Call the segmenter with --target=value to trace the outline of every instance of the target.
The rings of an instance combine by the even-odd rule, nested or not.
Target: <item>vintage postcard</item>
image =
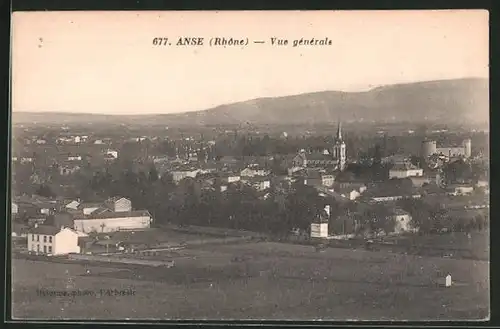
[[[489,14],[484,10],[412,11],[243,11],[13,12],[12,20],[12,142],[10,151],[12,175],[10,233],[12,244],[11,313],[13,320],[112,320],[317,320],[350,321],[378,320],[407,321],[489,320],[490,315],[489,262]]]

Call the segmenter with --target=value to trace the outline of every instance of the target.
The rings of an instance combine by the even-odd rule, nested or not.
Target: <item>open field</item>
[[[443,234],[407,236],[400,236],[384,238],[385,242],[393,242],[394,245],[379,246],[381,250],[391,250],[395,252],[403,252],[425,256],[434,256],[441,257],[462,259],[489,260],[490,246],[489,247],[490,240],[488,231],[470,232],[470,239],[467,233],[463,233],[459,232]]]
[[[330,249],[318,254],[312,247],[274,243],[248,243],[244,244],[208,246],[183,251],[173,269],[138,268],[130,269],[74,264],[36,262],[27,260],[13,260],[13,317],[23,319],[255,319],[303,319],[416,320],[482,319],[489,315],[489,263],[482,261],[436,258],[381,252],[370,252],[362,250]],[[38,296],[37,289],[53,291],[93,291],[93,295],[79,296]],[[135,296],[109,296],[100,294],[100,289],[129,289],[133,289]],[[436,285],[448,272],[452,274],[455,286],[447,288]],[[85,275],[85,268],[91,269],[91,275]]]

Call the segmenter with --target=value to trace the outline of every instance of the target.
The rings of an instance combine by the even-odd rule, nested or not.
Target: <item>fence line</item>
[[[157,267],[161,266],[170,265],[173,261],[160,261],[148,260],[132,258],[116,257],[112,257],[100,255],[88,255],[74,254],[70,254],[68,258],[74,260],[93,261],[109,263],[115,263],[132,264],[150,266]]]

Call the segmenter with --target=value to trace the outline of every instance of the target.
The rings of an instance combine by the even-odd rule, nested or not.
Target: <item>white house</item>
[[[328,236],[328,224],[327,222],[319,223],[314,222],[312,223],[311,224],[311,238],[327,238]]]
[[[269,179],[264,177],[250,177],[240,180],[244,183],[259,191],[263,191],[270,188],[271,184]]]
[[[99,139],[98,139],[94,141],[94,144],[99,145],[103,144],[103,141]]]
[[[311,223],[310,228],[310,234],[311,238],[327,238],[328,236],[328,220],[330,216],[330,206],[326,205],[324,209],[320,215]]]
[[[60,175],[64,176],[73,174],[79,171],[82,168],[78,165],[73,165],[62,164],[59,168]]]
[[[340,189],[335,189],[333,190],[339,194],[339,195],[352,201],[353,200],[355,200],[361,196],[361,193],[357,190],[354,188],[344,188]]]
[[[394,219],[395,225],[394,232],[397,233],[409,232],[414,231],[413,227],[411,225],[412,216],[407,212],[401,209],[396,208],[398,209],[394,209],[394,210],[390,216]]]
[[[44,225],[40,225],[29,231],[27,239],[28,251],[49,255],[63,255],[71,253],[80,253],[80,248],[78,245],[78,239],[79,235],[75,230],[65,227],[58,228],[53,226]]]
[[[11,205],[11,214],[14,215],[18,214],[19,208],[17,204],[17,203],[12,202]]]
[[[364,183],[360,182],[336,182],[333,187],[334,187],[335,190],[343,190],[341,189],[350,190],[355,190],[359,192],[360,193],[362,193],[367,190],[367,186]]]
[[[77,209],[80,210],[82,210],[84,215],[89,215],[100,208],[101,208],[102,204],[100,203],[91,203],[85,202],[78,205]]]
[[[54,213],[56,209],[56,205],[48,202],[46,203],[41,203],[36,205],[40,208],[39,209],[41,214],[46,215],[50,215]]]
[[[335,181],[335,177],[336,176],[327,174],[323,174],[321,175],[322,185],[325,186],[329,187],[333,185]]]
[[[478,180],[476,184],[474,185],[477,187],[487,187],[489,186],[489,182],[486,180]]]
[[[468,195],[473,193],[474,189],[474,187],[473,186],[463,185],[452,185],[447,187],[447,193],[450,195]]]
[[[69,209],[78,210],[78,207],[80,204],[81,203],[75,200],[73,200],[71,201],[65,205],[65,208]]]
[[[109,208],[111,210],[115,212],[125,212],[132,211],[132,204],[131,200],[128,199],[123,197],[112,197],[105,201],[105,206]]]
[[[172,178],[175,183],[177,183],[181,181],[182,179],[190,177],[191,178],[195,178],[198,174],[201,171],[198,169],[194,170],[171,171]]]
[[[426,184],[430,184],[432,182],[431,178],[424,176],[412,176],[414,177],[410,177],[413,186],[416,187],[421,187]]]
[[[423,176],[423,169],[417,167],[410,163],[406,162],[404,163],[399,163],[395,165],[389,171],[389,177],[390,179],[395,178],[404,178],[418,176]]]
[[[270,172],[266,170],[261,169],[245,168],[240,172],[240,176],[243,177],[248,177],[263,176],[267,176]]]
[[[295,166],[296,167],[292,167],[287,169],[288,173],[288,176],[292,176],[295,173],[299,171],[303,170],[303,167]]]
[[[339,194],[339,195],[348,199],[352,201],[352,200],[356,200],[358,198],[367,190],[367,186],[363,183],[357,182],[339,182],[334,184],[334,191]]]
[[[421,194],[400,195],[394,194],[387,194],[383,195],[378,195],[369,197],[369,201],[379,203],[395,201],[405,199],[403,198],[408,198],[417,199],[421,198]]]
[[[241,179],[240,175],[228,173],[225,173],[221,175],[221,181],[225,184],[234,183],[240,181]]]
[[[114,150],[107,150],[105,155],[109,157],[111,157],[115,159],[119,158],[118,157],[118,151]]]
[[[82,159],[83,158],[79,155],[69,155],[67,158],[68,161],[81,161]]]
[[[142,211],[116,212],[107,212],[86,217],[74,218],[74,229],[85,233],[94,232],[112,232],[121,230],[140,229],[149,228],[153,220],[152,217],[148,211],[140,210]]]

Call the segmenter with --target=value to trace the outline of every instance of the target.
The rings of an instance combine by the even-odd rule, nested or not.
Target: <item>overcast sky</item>
[[[356,91],[393,83],[468,77],[488,77],[488,11],[442,11],[338,12],[319,12],[41,12],[15,13],[12,20],[13,28],[12,70],[13,84],[12,99],[14,111],[45,111],[120,114],[165,113],[207,109],[218,105],[261,97],[280,96],[326,90]],[[204,47],[157,47],[152,44],[153,37],[168,37],[174,44],[179,36],[208,38],[219,36],[265,40],[267,44],[251,44],[247,47],[222,48]],[[291,41],[302,38],[332,39],[333,46],[299,47],[274,47],[269,44],[270,37],[287,38]]]

